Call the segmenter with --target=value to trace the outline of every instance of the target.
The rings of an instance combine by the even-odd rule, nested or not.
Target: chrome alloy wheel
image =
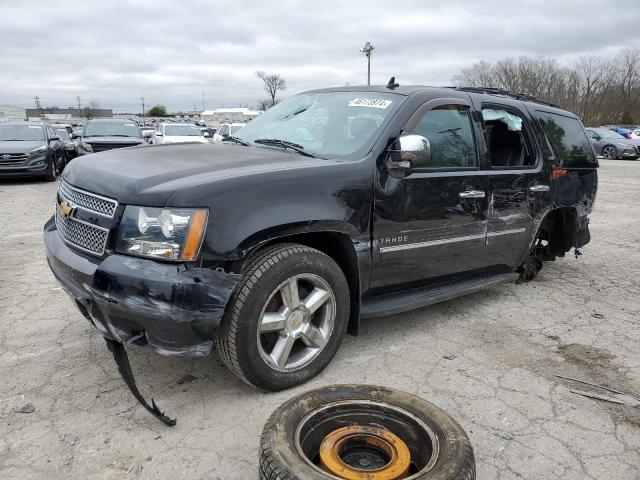
[[[262,310],[258,323],[257,340],[260,354],[264,361],[272,368],[279,371],[292,371],[306,366],[318,356],[329,340],[334,329],[336,312],[336,301],[332,289],[324,279],[314,274],[301,274],[291,277],[277,287],[271,294]]]
[[[617,154],[616,148],[612,146],[605,146],[602,151],[602,156],[607,159],[615,159]]]

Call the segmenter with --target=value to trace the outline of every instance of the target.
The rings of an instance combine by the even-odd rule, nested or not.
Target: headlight
[[[48,146],[44,145],[43,146],[36,148],[27,152],[26,151],[27,155],[35,155],[43,153],[47,151],[48,150]]]
[[[191,261],[196,259],[205,232],[208,214],[208,210],[204,209],[169,208],[159,208],[127,206],[120,223],[116,244],[116,252],[146,257],[183,261]]]
[[[83,142],[80,143],[81,148],[82,148],[86,151],[91,152],[93,151],[92,147],[89,143]]]

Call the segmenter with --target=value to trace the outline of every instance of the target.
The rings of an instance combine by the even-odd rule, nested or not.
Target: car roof
[[[131,123],[136,124],[135,120],[123,119],[103,118],[100,118],[96,119],[91,119],[86,122],[89,123],[94,123],[98,122],[111,123]]]
[[[45,124],[44,122],[34,121],[25,121],[17,122],[13,121],[15,122],[4,122],[0,123],[0,125],[23,125],[40,126],[44,126]]]
[[[481,101],[489,103],[497,98],[508,101],[519,101],[532,106],[535,109],[577,118],[576,115],[558,105],[539,100],[526,94],[510,92],[506,90],[489,87],[470,87],[450,86],[438,87],[419,85],[398,85],[397,83],[392,86],[386,85],[368,85],[335,87],[311,90],[302,93],[356,92],[379,93],[389,93],[398,95],[409,96],[427,93],[434,97],[452,97],[452,92],[461,92],[466,93]]]

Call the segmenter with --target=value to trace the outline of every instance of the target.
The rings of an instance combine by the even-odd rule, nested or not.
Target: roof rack
[[[556,108],[564,108],[553,103],[540,100],[528,94],[511,92],[502,88],[488,87],[476,87],[455,86],[451,87],[446,87],[461,91],[494,95],[504,96],[523,101],[535,102]]]

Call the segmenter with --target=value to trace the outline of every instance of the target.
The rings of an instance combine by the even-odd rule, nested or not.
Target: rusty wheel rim
[[[322,442],[320,449],[320,466],[329,473],[345,480],[396,480],[404,478],[410,467],[410,452],[405,442],[387,429],[372,426],[360,425],[353,425],[334,430],[327,435]]]

